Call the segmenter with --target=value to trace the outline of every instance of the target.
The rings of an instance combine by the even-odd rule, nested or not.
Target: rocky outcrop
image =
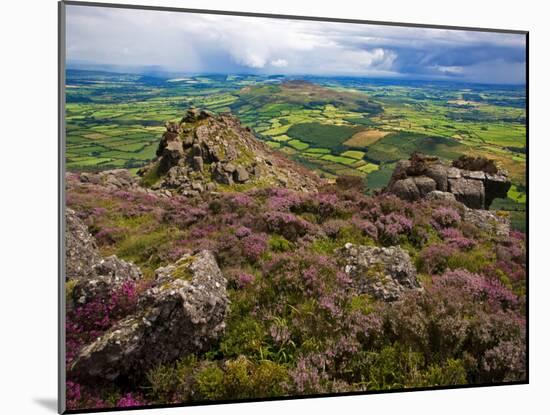
[[[353,287],[360,294],[366,293],[384,301],[397,301],[407,290],[422,289],[417,279],[417,273],[408,253],[399,246],[383,247],[370,247],[348,243],[338,252],[344,272],[351,277]]]
[[[207,111],[191,108],[179,123],[172,122],[166,123],[166,130],[159,144],[156,159],[149,165],[139,170],[138,174],[145,178],[155,176],[156,182],[150,186],[154,189],[166,189],[187,195],[196,195],[206,191],[215,190],[218,185],[227,185],[253,183],[258,184],[282,186],[305,192],[315,191],[320,182],[319,177],[291,161],[277,154],[264,143],[256,138],[250,129],[240,124],[237,118],[229,114],[215,115]]]
[[[199,353],[208,349],[212,343],[218,340],[225,328],[225,318],[228,308],[226,281],[217,264],[213,254],[209,251],[202,251],[195,255],[184,257],[171,268],[156,272],[158,278],[153,287],[149,289],[140,297],[136,313],[125,318],[92,343],[82,349],[69,368],[70,375],[82,382],[112,381],[118,379],[137,380],[142,378],[148,370],[159,364],[170,362],[188,354]]]
[[[463,157],[450,166],[436,157],[424,155],[419,153],[414,153],[409,160],[402,160],[398,162],[386,191],[394,194],[405,200],[415,201],[426,197],[434,191],[445,192],[452,194],[456,200],[473,209],[488,209],[495,198],[505,198],[510,187],[511,183],[505,171],[496,169],[494,163],[485,159]],[[485,170],[474,170],[466,169],[477,167]],[[461,166],[466,168],[460,168],[455,166]]]
[[[65,237],[65,246],[66,244],[65,257],[66,264],[65,271],[65,277],[67,280],[72,279],[80,279],[88,277],[94,266],[101,259],[95,239],[88,230],[88,228],[72,209],[67,208],[65,218],[66,222]]]

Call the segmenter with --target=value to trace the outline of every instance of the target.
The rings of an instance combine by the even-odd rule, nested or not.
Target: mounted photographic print
[[[105,4],[60,2],[60,412],[84,412],[463,387],[528,383],[527,176],[528,142],[528,32],[514,31]]]

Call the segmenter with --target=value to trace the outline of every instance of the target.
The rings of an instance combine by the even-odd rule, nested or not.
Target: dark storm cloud
[[[525,83],[525,40],[523,35],[354,24],[318,22],[227,16],[202,15],[183,13],[68,6],[67,19],[67,56],[69,61],[128,66],[159,66],[167,70],[180,72],[259,73],[330,75],[443,79],[456,79],[476,82]]]

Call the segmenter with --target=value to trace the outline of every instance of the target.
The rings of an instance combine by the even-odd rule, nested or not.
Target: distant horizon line
[[[512,87],[522,87],[526,88],[528,82],[520,83],[491,83],[459,79],[447,78],[411,78],[407,76],[378,76],[342,74],[323,75],[319,74],[286,74],[282,73],[278,74],[259,73],[219,72],[187,72],[170,70],[154,65],[135,65],[127,66],[112,64],[96,64],[88,63],[68,62],[65,69],[92,72],[103,72],[113,74],[122,74],[148,76],[169,79],[168,75],[173,77],[182,76],[208,76],[212,75],[223,76],[245,76],[278,78],[287,77],[335,78],[369,79],[379,81],[386,81],[431,82],[451,83],[475,85],[503,86]]]

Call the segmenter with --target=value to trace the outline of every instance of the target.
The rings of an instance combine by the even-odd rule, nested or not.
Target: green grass
[[[341,164],[347,165],[351,165],[356,162],[356,159],[346,157],[330,155],[329,153],[329,155],[325,155],[321,157],[324,160],[326,160]]]
[[[328,154],[332,151],[330,149],[324,148],[309,148],[306,153]]]
[[[438,156],[447,159],[454,159],[465,153],[467,149],[464,145],[457,141],[449,138],[437,136],[433,136],[415,133],[400,132],[390,134],[368,147],[366,155],[368,159],[375,160],[381,162],[389,162],[407,158],[415,151],[419,151],[426,154]]]
[[[375,164],[369,163],[367,163],[367,164],[357,168],[359,170],[365,173],[371,173],[377,171],[379,168],[379,166]]]
[[[516,185],[512,185],[508,192],[508,197],[513,200],[519,203],[526,203],[526,196],[525,192],[519,191]]]
[[[293,139],[294,140],[287,141],[286,144],[296,149],[297,150],[304,150],[308,148],[309,146],[310,145],[299,140]]]
[[[359,160],[363,158],[366,152],[354,150],[349,150],[342,153],[341,152],[341,156],[346,157],[353,158]]]
[[[276,136],[273,136],[270,138],[274,141],[282,142],[289,141],[291,138],[286,135],[280,135]]]
[[[394,164],[389,164],[387,165],[382,165],[379,169],[368,174],[367,183],[368,189],[372,190],[379,189],[385,187],[388,183],[394,170],[395,166]]]
[[[287,131],[287,135],[291,137],[308,143],[313,146],[322,147],[327,147],[331,148],[340,145],[354,134],[358,130],[354,127],[332,125],[315,122],[311,122],[292,125]]]

